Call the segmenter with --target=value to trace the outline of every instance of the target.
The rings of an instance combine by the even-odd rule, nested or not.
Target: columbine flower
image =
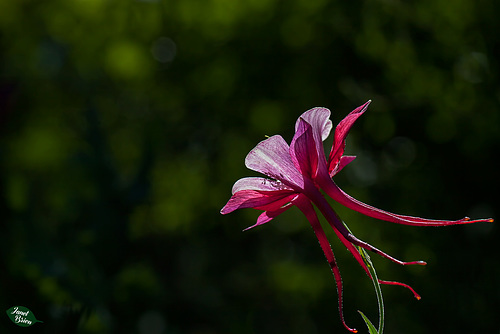
[[[421,226],[441,226],[479,222],[492,222],[492,219],[471,220],[467,217],[456,221],[426,219],[395,214],[378,209],[354,199],[339,188],[331,179],[348,164],[354,160],[355,156],[344,156],[345,139],[354,122],[365,112],[370,102],[369,101],[353,111],[336,126],[333,145],[327,160],[323,150],[323,142],[328,136],[332,128],[329,109],[323,108],[314,108],[307,111],[300,116],[295,125],[295,134],[290,145],[278,134],[259,143],[246,157],[245,164],[247,168],[264,174],[268,178],[256,177],[248,177],[238,180],[233,186],[231,198],[221,211],[223,215],[242,208],[252,208],[263,211],[255,224],[247,229],[266,223],[293,206],[298,207],[305,215],[313,229],[335,277],[337,287],[340,318],[344,326],[351,332],[358,332],[347,326],[343,317],[342,294],[342,280],[332,249],[320,224],[313,204],[322,213],[341,241],[352,254],[371,279],[372,277],[361,255],[356,246],[372,251],[401,265],[415,264],[426,265],[424,261],[403,262],[360,240],[350,233],[321,193],[320,189],[337,202],[349,208],[371,217],[401,224]],[[411,287],[403,283],[379,280],[380,284],[399,285],[410,289],[416,298],[421,298]]]

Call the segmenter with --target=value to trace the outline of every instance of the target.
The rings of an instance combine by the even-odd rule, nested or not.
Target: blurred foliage
[[[298,210],[292,210],[266,225],[242,234],[241,229],[253,224],[258,212],[246,210],[222,217],[218,212],[228,199],[233,181],[254,174],[244,168],[244,155],[265,136],[280,133],[290,141],[296,117],[313,106],[331,107],[334,124],[367,99],[374,100],[368,112],[357,122],[348,140],[347,153],[359,156],[337,179],[340,186],[357,198],[390,211],[435,218],[488,217],[497,215],[499,131],[498,38],[500,5],[493,1],[404,1],[250,0],[162,0],[124,1],[102,0],[46,1],[18,0],[0,2],[0,146],[1,278],[0,303],[5,310],[14,305],[28,306],[44,323],[29,328],[31,333],[316,333],[344,331],[338,318],[335,283],[307,222]],[[359,237],[401,259],[429,261],[427,268],[401,267],[373,257],[380,278],[408,282],[424,297],[417,303],[406,290],[385,286],[386,333],[460,333],[496,332],[500,296],[496,223],[436,229],[414,228],[379,222],[338,207],[339,214]],[[377,317],[377,304],[370,281],[329,230],[344,278],[346,321],[361,330],[365,327],[356,310],[361,309],[371,320]],[[22,330],[3,316],[0,331],[14,333]]]

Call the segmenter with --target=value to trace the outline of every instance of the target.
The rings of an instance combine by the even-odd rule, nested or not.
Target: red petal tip
[[[428,264],[424,261],[413,261],[409,262],[403,262],[404,265],[426,265]]]
[[[417,295],[419,296],[415,296],[415,297],[417,300],[421,300],[421,296]]]
[[[490,222],[494,222],[494,219],[490,218],[486,221]]]

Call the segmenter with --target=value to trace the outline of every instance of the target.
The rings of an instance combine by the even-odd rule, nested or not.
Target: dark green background
[[[335,178],[340,187],[358,199],[393,212],[444,219],[496,217],[497,213],[500,127],[498,71],[500,3],[494,1],[442,0],[407,1],[247,0],[108,1],[104,0],[0,1],[0,267],[0,307],[4,310],[18,304],[29,308],[42,323],[29,328],[16,327],[4,314],[0,323],[0,333],[191,333],[345,333],[339,319],[334,280],[306,218],[294,208],[268,224],[242,234],[241,230],[254,223],[258,213],[248,208],[223,217],[218,212],[229,198],[232,184],[240,177],[257,175],[244,167],[244,157],[265,135],[282,134],[289,142],[297,116],[313,106],[330,107],[334,124],[367,99],[374,100],[367,113],[356,123],[350,135],[346,152],[359,157]],[[402,267],[373,255],[380,278],[408,282],[423,296],[419,302],[404,288],[385,286],[386,333],[498,333],[499,280],[497,223],[441,228],[416,228],[378,221],[332,204],[357,236],[403,260],[427,260],[427,267]],[[376,323],[377,303],[370,281],[347,251],[328,230],[344,278],[345,316],[349,325],[365,330],[358,308]]]

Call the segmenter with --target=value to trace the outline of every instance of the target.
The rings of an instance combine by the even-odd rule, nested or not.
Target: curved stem
[[[383,333],[384,323],[384,310],[383,297],[379,281],[374,267],[368,254],[364,248],[357,246],[370,272],[372,280],[375,290],[377,296],[379,312],[379,318],[378,333],[381,334]]]

